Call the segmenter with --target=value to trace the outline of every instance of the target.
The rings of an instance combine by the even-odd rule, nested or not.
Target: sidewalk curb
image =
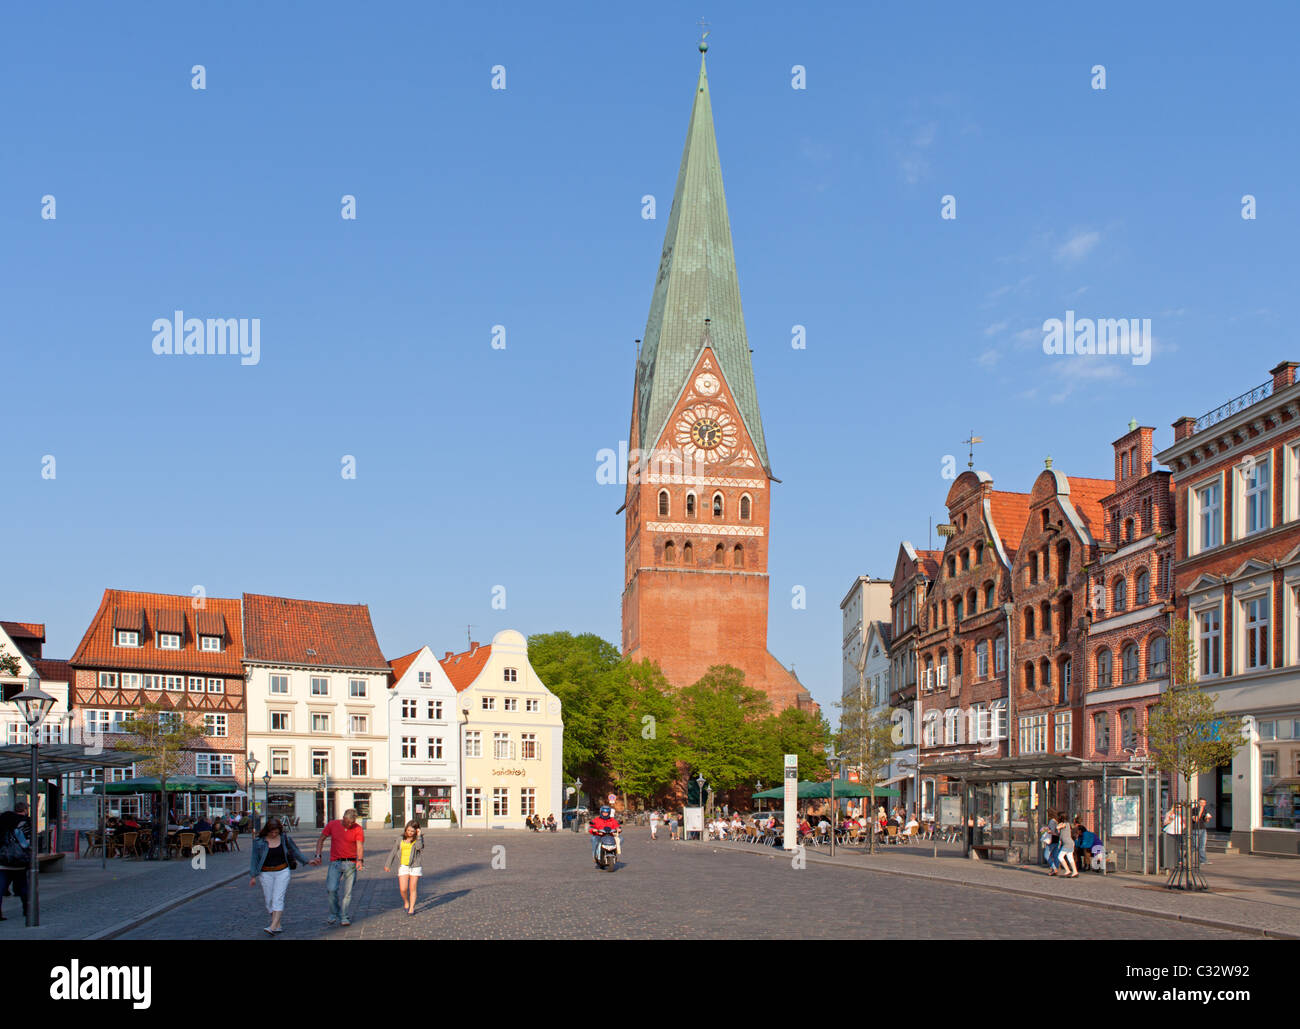
[[[1300,935],[1219,920],[1132,907],[1113,902],[1050,894],[1009,886],[984,884],[944,875],[861,866],[845,865],[809,850],[805,850],[805,857],[809,860],[835,867],[872,872],[934,882],[943,882],[1042,900],[1054,900],[1083,906],[1139,915],[1259,936],[1270,939],[1299,940]],[[723,850],[754,853],[759,856],[786,855],[790,853],[780,848],[727,847]],[[716,843],[711,849],[718,850]]]
[[[240,871],[206,885],[202,888],[190,893],[163,903],[127,921],[115,925],[83,938],[87,941],[111,940],[151,920],[156,917],[202,896],[207,893],[229,884],[245,876],[246,871]]]

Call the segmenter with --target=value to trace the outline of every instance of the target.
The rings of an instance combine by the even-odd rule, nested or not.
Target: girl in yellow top
[[[396,841],[385,862],[384,871],[389,872],[393,864],[399,863],[398,872],[399,889],[407,914],[414,914],[417,896],[418,882],[422,874],[422,857],[424,843],[418,822],[413,820],[406,822],[401,838]]]

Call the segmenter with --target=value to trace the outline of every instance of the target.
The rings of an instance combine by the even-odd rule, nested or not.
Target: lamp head
[[[40,677],[34,670],[28,678],[28,687],[10,699],[16,704],[30,730],[39,727],[56,699],[40,689]]]

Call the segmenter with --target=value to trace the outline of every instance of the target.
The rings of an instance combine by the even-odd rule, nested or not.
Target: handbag
[[[6,836],[3,845],[0,845],[0,865],[11,867],[20,867],[30,864],[30,851],[29,847],[20,842],[18,832],[12,829]]]

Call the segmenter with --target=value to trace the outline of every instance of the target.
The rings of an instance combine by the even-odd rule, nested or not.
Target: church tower
[[[699,78],[645,333],[637,359],[630,434],[631,457],[626,498],[625,589],[623,594],[622,651],[628,658],[656,660],[673,686],[689,686],[715,664],[729,664],[744,670],[747,684],[765,691],[776,709],[814,706],[806,688],[766,650],[769,586],[767,573],[772,477],[748,346],[713,123],[704,54],[708,45],[702,41]]]

